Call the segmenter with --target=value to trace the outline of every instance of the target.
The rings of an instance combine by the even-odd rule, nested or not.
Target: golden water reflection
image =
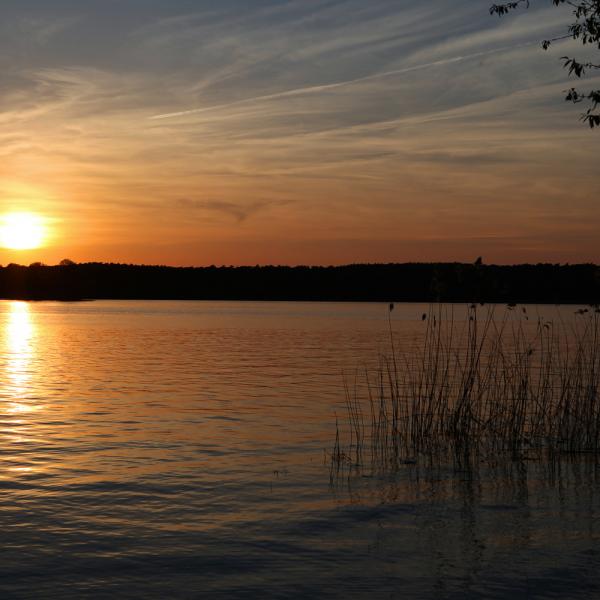
[[[33,372],[33,366],[35,355],[35,349],[36,327],[31,314],[29,306],[26,302],[16,302],[10,302],[6,317],[4,339],[5,370],[6,374],[4,396],[8,401],[7,411],[13,413],[30,412],[34,408],[27,400]]]

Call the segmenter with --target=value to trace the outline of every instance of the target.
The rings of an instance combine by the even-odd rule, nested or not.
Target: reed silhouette
[[[600,308],[596,306],[577,310],[573,321],[533,319],[524,306],[520,312],[513,308],[481,307],[474,304],[469,307],[466,320],[456,320],[453,307],[439,305],[431,309],[425,322],[422,340],[415,346],[400,348],[390,325],[390,354],[381,358],[378,369],[365,371],[361,380],[346,386],[347,419],[341,424],[336,423],[336,439],[331,457],[333,467],[367,464],[379,468],[394,468],[423,456],[441,455],[459,457],[508,455],[521,459],[535,454],[600,453]]]

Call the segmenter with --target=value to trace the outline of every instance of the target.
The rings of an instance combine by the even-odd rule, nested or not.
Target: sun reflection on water
[[[5,369],[7,378],[5,386],[4,394],[10,404],[7,408],[9,412],[14,413],[30,412],[33,408],[27,400],[32,374],[32,365],[35,351],[34,342],[36,332],[34,323],[31,316],[29,306],[26,302],[10,302],[5,325],[5,344],[4,353],[6,357]]]

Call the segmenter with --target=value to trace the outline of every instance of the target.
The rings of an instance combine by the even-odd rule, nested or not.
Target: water
[[[358,367],[373,365],[389,343],[387,306],[362,304],[191,302],[96,302],[71,304],[0,302],[0,597],[287,598],[585,598],[599,596],[600,478],[594,461],[582,459],[550,465],[539,463],[484,465],[475,472],[458,472],[449,465],[410,465],[394,475],[331,480],[324,450],[332,448],[336,416],[344,413],[343,373],[349,381]],[[407,343],[420,335],[423,305],[400,305],[393,314],[398,340]],[[570,319],[574,309],[566,308],[563,317]]]

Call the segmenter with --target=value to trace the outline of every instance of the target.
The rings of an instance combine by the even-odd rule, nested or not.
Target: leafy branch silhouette
[[[574,20],[568,27],[568,33],[553,39],[544,40],[541,45],[546,51],[555,41],[572,38],[580,41],[583,46],[593,45],[600,51],[600,0],[551,0],[555,6],[567,4],[573,7]],[[576,104],[585,103],[588,109],[581,115],[581,120],[589,125],[592,129],[600,126],[600,90],[580,91],[573,86],[567,92],[565,100]],[[588,61],[583,62],[571,57],[566,56],[562,57],[564,62],[563,67],[567,69],[569,74],[581,79],[590,70],[600,69],[600,64]],[[516,9],[523,7],[529,8],[531,0],[515,0],[515,1],[499,4],[493,4],[490,9],[491,15],[496,14],[501,17]]]

